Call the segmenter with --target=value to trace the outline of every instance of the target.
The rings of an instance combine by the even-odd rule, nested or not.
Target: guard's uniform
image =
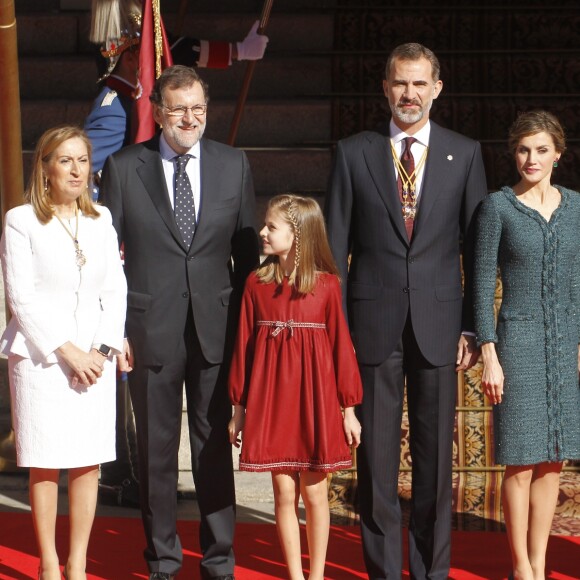
[[[107,78],[101,91],[95,100],[91,111],[86,119],[84,128],[93,146],[92,159],[93,170],[96,174],[101,171],[108,156],[116,152],[131,142],[130,121],[131,109],[133,104],[135,87],[113,74]]]

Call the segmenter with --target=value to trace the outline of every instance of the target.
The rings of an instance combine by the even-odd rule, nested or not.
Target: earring
[[[48,181],[46,175],[44,178],[44,191],[47,192],[48,190]]]
[[[558,167],[558,160],[555,160],[553,164],[553,167],[556,168]]]

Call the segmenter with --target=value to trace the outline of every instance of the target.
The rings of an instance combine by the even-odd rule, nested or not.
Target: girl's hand
[[[503,394],[504,380],[503,370],[498,359],[494,343],[486,343],[481,347],[483,364],[483,368],[481,384],[484,392],[492,404],[496,404],[501,403]]]
[[[97,353],[90,352],[86,352],[69,341],[57,349],[57,352],[67,365],[72,369],[71,384],[74,388],[79,382],[85,386],[89,386],[95,384],[102,374],[105,358]]]
[[[236,447],[239,448],[241,444],[241,439],[240,434],[243,429],[245,421],[245,410],[243,406],[239,405],[234,405],[234,414],[229,422],[228,427],[229,439],[230,443]]]
[[[354,412],[354,407],[349,407],[344,409],[343,428],[348,445],[354,445],[355,448],[359,446],[361,439],[361,434],[362,428]]]

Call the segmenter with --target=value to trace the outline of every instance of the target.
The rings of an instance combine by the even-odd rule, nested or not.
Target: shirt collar
[[[430,121],[426,121],[428,122],[418,131],[412,136],[419,142],[426,147],[427,147],[429,143],[430,131]],[[394,144],[398,144],[403,138],[410,136],[403,131],[396,125],[391,118],[389,127],[390,136]]]
[[[179,155],[179,154],[174,151],[167,142],[162,132],[161,134],[160,139],[160,153],[163,160],[170,161]],[[200,141],[198,141],[187,153],[198,159],[200,158]]]

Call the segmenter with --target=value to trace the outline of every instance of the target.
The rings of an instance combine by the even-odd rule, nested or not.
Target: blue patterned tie
[[[191,184],[186,170],[186,166],[192,155],[187,154],[175,157],[176,166],[174,182],[174,211],[175,219],[185,245],[188,249],[190,247],[196,227],[195,204]]]

